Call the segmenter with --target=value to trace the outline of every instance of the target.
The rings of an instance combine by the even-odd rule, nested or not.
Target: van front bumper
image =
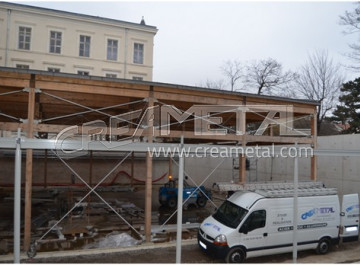
[[[229,247],[227,246],[222,246],[216,245],[204,239],[200,233],[198,231],[198,236],[197,234],[198,240],[198,244],[201,249],[205,252],[211,256],[222,259],[226,256],[229,250]]]

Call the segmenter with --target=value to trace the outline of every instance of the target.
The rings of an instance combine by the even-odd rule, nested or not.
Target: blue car
[[[203,186],[198,187],[189,185],[184,179],[183,194],[183,201],[186,201],[185,206],[193,204],[199,207],[204,207],[207,203],[208,199],[211,199],[211,191],[207,189]],[[159,192],[159,201],[162,206],[166,206],[170,208],[174,208],[177,206],[178,188],[178,180],[169,179],[169,180],[164,186],[160,187]]]

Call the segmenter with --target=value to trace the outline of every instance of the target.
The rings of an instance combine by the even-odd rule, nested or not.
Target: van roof
[[[280,189],[278,190],[267,190],[245,191],[237,191],[227,200],[246,209],[250,209],[253,204],[260,199],[267,198],[294,198],[294,189]],[[333,188],[303,188],[298,190],[298,197],[309,197],[320,196],[337,195],[337,189]]]
[[[298,197],[319,196],[333,195],[337,195],[337,189],[335,188],[325,188],[321,187],[323,188],[301,188],[297,189]],[[294,197],[295,190],[293,189],[279,189],[277,190],[256,190],[255,192],[268,198],[275,198],[290,197]]]
[[[256,201],[265,197],[259,194],[254,192],[244,191],[238,191],[240,192],[235,192],[228,200],[233,203],[242,207],[243,208],[247,209],[247,210],[251,208],[251,207]]]

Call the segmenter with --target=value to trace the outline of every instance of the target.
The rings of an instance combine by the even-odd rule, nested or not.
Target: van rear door
[[[343,242],[356,241],[358,240],[359,234],[359,198],[358,194],[348,194],[343,196],[341,216],[341,228],[340,237],[344,238],[343,239]]]

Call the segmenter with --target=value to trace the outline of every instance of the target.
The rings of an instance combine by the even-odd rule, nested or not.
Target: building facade
[[[149,26],[142,20],[139,24],[116,20],[80,14],[4,2],[0,2],[0,66],[56,72],[73,73],[83,75],[101,76],[105,77],[152,81],[153,73],[153,55],[154,37],[157,32],[157,27]]]

